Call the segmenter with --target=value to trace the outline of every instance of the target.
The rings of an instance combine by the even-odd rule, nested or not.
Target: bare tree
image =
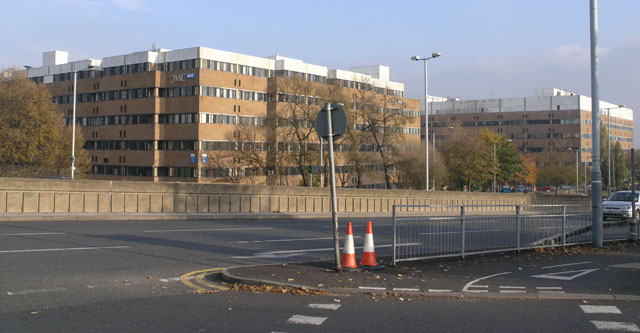
[[[371,145],[369,151],[376,152],[383,167],[385,185],[388,190],[392,187],[392,171],[394,164],[394,159],[398,151],[397,144],[402,142],[402,131],[410,119],[404,114],[399,100],[390,94],[388,89],[383,89],[382,93],[376,92],[371,84],[365,79],[356,87],[356,100],[352,117],[356,131],[360,131],[363,133],[356,139],[361,141],[365,148],[367,144]],[[391,105],[398,105],[398,108],[392,108]]]
[[[275,152],[282,152],[284,162],[288,165],[295,165],[300,172],[302,186],[310,186],[308,180],[309,168],[312,164],[310,142],[315,134],[315,119],[320,108],[320,100],[317,95],[320,91],[315,83],[307,81],[302,75],[294,75],[290,77],[275,77],[270,82],[271,102],[272,106],[268,109],[270,132],[267,136],[272,152],[270,161],[274,162]],[[276,172],[281,172],[276,168]]]

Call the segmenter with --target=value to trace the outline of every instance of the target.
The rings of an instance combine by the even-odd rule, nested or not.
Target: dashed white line
[[[503,293],[526,293],[526,290],[501,290],[498,292]]]
[[[580,305],[581,310],[582,309],[584,313],[589,314],[621,314],[621,311],[615,306],[609,306],[587,305]]]
[[[499,286],[500,289],[526,289],[526,287],[522,286]]]
[[[308,249],[292,250],[274,251],[254,253],[253,255],[247,256],[233,256],[229,258],[236,259],[242,259],[257,258],[255,257],[262,258],[279,258],[283,255],[299,255],[303,254],[307,252],[316,252],[335,251],[335,248],[318,248],[314,249]],[[376,248],[383,248],[392,247],[392,244],[386,244],[382,245],[376,245]],[[364,247],[357,247],[354,249],[361,249]]]
[[[317,317],[298,315],[294,315],[288,319],[286,323],[293,324],[301,324],[314,325],[318,326],[322,324],[328,317]]]
[[[624,322],[599,321],[598,321],[589,321],[595,325],[597,329],[602,330],[616,331],[631,332],[640,332],[640,328],[636,324],[632,323]]]
[[[625,268],[636,269],[640,269],[640,263],[628,263],[626,264],[621,264],[609,266],[609,267],[618,268]]]
[[[304,241],[319,240],[331,240],[334,238],[332,237],[323,237],[319,238],[308,238],[286,239],[276,239],[268,240],[246,241],[242,241],[232,242],[238,244],[259,243],[263,243],[284,242]],[[360,238],[360,236],[355,236],[352,238]],[[344,237],[340,237],[341,239]]]
[[[543,269],[548,269],[553,268],[570,266],[587,264],[594,263],[591,261],[586,261],[588,262],[583,262],[573,263],[563,264],[550,266],[540,267]]]
[[[537,290],[561,290],[564,288],[560,287],[536,287]]]
[[[420,290],[417,288],[393,288],[393,291],[410,292],[417,292]]]
[[[63,235],[67,233],[61,232],[39,232],[37,233],[22,233],[4,234],[0,234],[0,236],[26,236],[45,235]]]
[[[63,251],[69,251],[88,250],[111,249],[118,249],[129,248],[129,246],[113,246],[111,247],[91,247],[69,248],[61,248],[39,249],[17,250],[6,250],[0,251],[0,255],[2,253],[17,253],[40,252]]]
[[[452,290],[446,289],[428,289],[428,292],[452,292]]]
[[[62,292],[68,290],[65,288],[60,287],[62,288],[54,288],[40,289],[30,290],[10,291],[5,292],[10,296],[23,295],[38,294],[43,293],[58,292]]]
[[[269,230],[274,228],[268,227],[262,227],[260,228],[226,228],[204,229],[182,229],[160,230],[146,230],[143,232],[148,233],[155,233],[176,232],[189,232],[212,231],[232,231],[255,230]]]
[[[366,290],[372,290],[385,291],[386,289],[387,288],[381,287],[373,287],[363,286],[359,286],[359,289]]]
[[[334,310],[338,310],[341,306],[341,304],[308,304],[308,307],[311,308],[315,309]]]

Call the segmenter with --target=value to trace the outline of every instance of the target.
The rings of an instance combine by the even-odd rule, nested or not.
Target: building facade
[[[496,99],[464,100],[453,99],[430,103],[429,128],[437,138],[443,139],[447,137],[451,127],[458,126],[469,128],[487,128],[512,140],[513,145],[524,153],[537,153],[545,151],[551,151],[573,153],[578,149],[581,162],[591,163],[592,157],[592,135],[591,98],[560,89],[550,88],[535,89],[534,96],[530,97]],[[623,150],[633,149],[633,110],[620,105],[600,100],[600,121],[607,128],[610,122],[611,144],[619,142]],[[605,131],[600,135],[606,135]]]
[[[153,46],[152,50],[108,57],[69,62],[68,53],[59,51],[43,53],[43,66],[26,69],[27,77],[48,88],[59,111],[64,114],[67,126],[73,122],[73,73],[77,72],[76,121],[80,125],[91,160],[90,178],[127,180],[209,182],[222,181],[227,176],[250,171],[253,167],[240,158],[229,158],[228,151],[247,149],[256,150],[268,164],[280,150],[297,150],[301,146],[277,137],[278,147],[269,147],[269,136],[278,136],[277,131],[262,130],[277,111],[303,96],[305,105],[312,105],[315,112],[326,102],[323,98],[278,90],[279,80],[296,77],[319,92],[321,87],[338,86],[346,97],[353,97],[347,113],[357,110],[357,92],[365,90],[389,100],[385,107],[386,111],[404,114],[408,120],[399,131],[403,134],[398,144],[420,143],[419,100],[404,98],[404,84],[391,81],[388,66],[368,66],[352,68],[348,71],[304,63],[300,60],[279,56],[259,57],[201,47],[170,51]],[[294,162],[270,167],[285,169],[283,173],[291,178],[300,178],[301,170]],[[251,143],[242,140],[240,131],[251,132],[251,125],[257,130]],[[267,175],[251,180],[255,183],[267,183]],[[339,170],[347,170],[348,159],[343,158]],[[380,179],[372,176],[368,181],[372,185],[380,183]],[[315,135],[308,143],[318,145],[319,139]],[[302,126],[309,130],[312,124],[306,123]],[[349,126],[357,128],[359,124],[350,122]]]

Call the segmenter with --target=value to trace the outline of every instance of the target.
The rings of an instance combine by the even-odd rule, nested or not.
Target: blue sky
[[[273,55],[277,50],[281,55],[332,68],[348,69],[355,66],[381,64],[390,66],[392,79],[404,83],[407,97],[423,98],[423,69],[421,64],[409,60],[410,56],[441,52],[444,56],[429,62],[429,93],[438,96],[454,96],[465,99],[532,96],[534,87],[557,87],[590,96],[589,47],[589,0],[513,0],[333,1],[220,1],[80,0],[21,0],[3,4],[1,68],[26,65],[40,66],[43,52],[54,50],[70,51],[70,60],[104,57],[149,49],[154,41],[162,48],[175,49],[202,46],[259,56]],[[636,122],[640,122],[640,0],[599,0],[600,96],[602,100],[625,105],[634,109]],[[635,146],[640,148],[640,126],[636,125]]]

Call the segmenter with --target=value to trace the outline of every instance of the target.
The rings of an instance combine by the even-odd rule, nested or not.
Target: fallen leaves
[[[307,288],[303,287],[299,288],[295,287],[275,286],[267,285],[248,285],[236,283],[229,286],[231,291],[249,291],[255,293],[260,293],[267,292],[287,294],[294,295],[328,295],[327,291],[319,290],[311,290]]]

